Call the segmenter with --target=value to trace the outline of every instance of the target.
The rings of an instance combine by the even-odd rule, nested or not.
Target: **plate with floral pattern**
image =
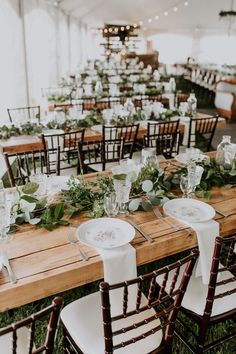
[[[182,198],[178,198],[176,199],[170,200],[165,203],[163,207],[164,213],[177,219],[182,220],[188,222],[203,222],[211,220],[215,215],[215,211],[213,207],[206,203],[194,199]]]
[[[77,232],[77,236],[80,242],[95,248],[111,249],[114,248],[119,247],[128,243],[133,239],[135,235],[135,231],[133,226],[126,222],[122,220],[113,218],[99,218],[85,222],[78,227]]]

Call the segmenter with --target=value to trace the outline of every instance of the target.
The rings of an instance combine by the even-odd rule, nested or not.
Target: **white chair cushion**
[[[202,315],[204,311],[208,289],[208,286],[202,283],[202,278],[194,276],[195,272],[195,268],[188,284],[187,290],[184,296],[181,306],[197,314]],[[231,310],[235,308],[236,300],[236,292],[234,294],[215,300],[213,305],[212,312],[212,317],[226,312]],[[216,288],[216,294],[221,293],[234,288],[235,287],[235,283],[230,283]],[[229,272],[224,272],[218,276],[218,282],[229,278],[233,275]],[[167,283],[167,290],[171,284],[171,280],[173,276],[174,271],[171,271],[169,275],[169,280]],[[179,280],[180,280],[183,274],[184,268],[185,267],[181,267],[180,271]],[[158,284],[161,284],[163,277],[158,277],[157,280]],[[177,287],[179,284],[177,282]]]
[[[28,328],[24,327],[23,327],[17,330],[17,354],[28,354],[29,337],[30,335]],[[12,333],[8,333],[8,334],[1,336],[0,337],[0,354],[12,354]]]
[[[62,321],[73,339],[77,344],[84,354],[104,354],[104,350],[105,346],[104,342],[102,320],[102,315],[100,293],[96,292],[71,303],[62,310],[61,315]],[[135,343],[115,351],[118,354],[142,354],[149,353],[160,345],[162,338],[162,331],[158,331],[158,332],[146,338]],[[156,320],[151,323],[121,335],[114,337],[114,344],[116,344],[138,335],[151,329],[156,327],[160,324],[160,320]],[[155,313],[153,309],[150,309],[147,316],[147,311],[125,319],[118,321],[113,324],[114,328],[118,329],[142,320],[147,317],[152,316]]]

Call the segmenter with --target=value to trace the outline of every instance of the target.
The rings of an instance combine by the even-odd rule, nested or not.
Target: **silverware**
[[[156,217],[163,220],[165,222],[175,230],[177,231],[181,231],[179,230],[183,229],[179,227],[170,222],[170,221],[163,216],[159,209],[155,208],[152,208],[153,211]]]
[[[70,227],[79,228],[77,227],[81,224],[77,223],[79,224],[74,223],[70,223],[69,225]]]
[[[134,222],[132,220],[128,219],[128,222],[142,235],[145,240],[151,243],[152,242],[154,242],[154,240],[145,232]]]
[[[77,242],[78,241],[76,237],[76,236],[71,233],[69,233],[68,236],[68,240],[71,244],[75,246],[79,252],[81,257],[82,257],[83,260],[88,261],[89,259],[89,258],[80,248]]]
[[[219,210],[214,207],[214,208],[216,212],[217,213],[222,216],[224,217],[228,217],[230,215],[223,213],[223,212]]]
[[[6,253],[3,253],[0,258],[2,262],[3,266],[5,266],[7,269],[11,283],[14,284],[17,282],[16,276],[15,275],[10,265],[9,260],[9,259]]]

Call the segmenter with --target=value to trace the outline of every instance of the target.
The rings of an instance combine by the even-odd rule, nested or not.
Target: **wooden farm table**
[[[43,148],[43,146],[41,138],[37,136],[31,136],[23,136],[12,137],[6,140],[0,140],[0,153],[6,153],[11,154],[29,151],[35,150],[39,150]],[[85,141],[92,141],[101,139],[101,131],[96,131],[96,127],[94,128],[87,128],[85,131],[85,138],[84,136]],[[140,126],[138,134],[138,139],[142,139],[147,132],[147,128]],[[217,125],[218,128],[225,127],[227,121],[223,118],[220,118]],[[180,122],[179,129],[181,133],[184,133],[185,125]],[[204,118],[210,115],[198,113],[196,118],[200,117]]]
[[[18,280],[14,285],[9,282],[8,274],[5,268],[0,272],[0,312],[32,302],[79,286],[103,278],[103,267],[101,258],[94,249],[82,244],[80,245],[89,257],[89,261],[82,260],[77,249],[69,243],[67,237],[69,233],[75,233],[76,229],[72,227],[61,227],[50,232],[43,229],[37,229],[32,226],[28,225],[22,227],[14,236],[12,240],[5,246],[10,259],[10,262]],[[138,232],[131,244],[135,247],[137,254],[137,264],[142,265],[191,248],[197,245],[196,235],[193,230],[189,236],[189,228],[182,224],[183,229],[177,232],[161,219],[157,219],[152,212],[140,212],[135,212],[131,217],[146,232],[154,239],[153,243],[146,242]],[[220,224],[221,235],[225,236],[236,232],[236,189],[219,188],[214,190],[212,198],[209,203],[230,216],[224,218],[217,213],[215,218]],[[74,223],[80,223],[86,220],[85,215],[79,215],[70,221]],[[170,171],[175,167],[168,162],[164,162],[162,167],[166,166]],[[87,178],[95,178],[96,174],[90,174]],[[175,224],[182,225],[175,220],[168,217]]]
[[[20,136],[12,137],[6,140],[0,140],[0,153],[5,153],[12,154],[29,151],[33,151],[43,149],[43,146],[41,137],[35,136],[25,135]],[[97,132],[97,131],[90,128],[85,129],[85,135],[84,137],[85,141],[89,141],[98,140],[101,138],[101,133]]]

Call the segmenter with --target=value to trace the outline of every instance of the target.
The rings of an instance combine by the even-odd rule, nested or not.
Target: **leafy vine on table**
[[[39,123],[34,123],[28,122],[24,123],[19,126],[11,125],[10,126],[4,125],[0,127],[0,139],[5,140],[15,136],[26,135],[39,135],[43,133],[43,129],[61,129],[65,131],[75,130],[75,129],[91,127],[95,125],[100,125],[104,123],[103,117],[101,111],[98,109],[94,109],[91,113],[87,114],[85,118],[81,119],[67,119],[62,123],[58,123],[56,119],[48,122],[45,126]],[[143,119],[142,114],[140,109],[136,114],[130,114],[127,116],[119,116],[112,120],[112,124],[120,126],[142,120]],[[151,114],[150,119],[158,121],[163,120],[167,120],[174,116],[178,116],[178,111],[174,110],[166,110],[165,112],[161,113],[158,117],[154,115],[154,113]]]
[[[80,183],[77,183],[73,177],[68,181],[68,190],[63,190],[59,199],[52,204],[48,204],[46,198],[38,198],[37,193],[38,185],[31,182],[16,189],[18,196],[17,200],[12,208],[12,212],[13,224],[20,225],[24,223],[28,223],[51,230],[62,225],[68,225],[71,217],[83,211],[88,212],[88,216],[93,217],[102,217],[104,214],[104,208],[103,204],[104,196],[114,191],[114,187],[113,182],[114,178],[131,182],[131,188],[129,206],[130,211],[142,210],[147,211],[152,209],[153,205],[163,205],[166,201],[177,197],[178,196],[170,191],[179,187],[179,179],[181,174],[187,172],[186,167],[180,168],[168,175],[166,171],[148,162],[142,167],[137,175],[132,171],[130,173],[111,176],[97,175],[96,179],[92,180],[87,180],[81,174],[80,179]],[[196,196],[207,198],[211,197],[211,188],[215,186],[229,188],[236,185],[236,167],[235,162],[230,170],[216,164],[215,159],[207,159],[200,163],[204,168],[202,179],[200,184],[197,188]]]
[[[225,186],[226,188],[230,188],[236,185],[236,162],[234,161],[232,165],[231,169],[226,169],[224,166],[217,164],[215,158],[210,158],[197,163],[199,165],[203,167],[204,171],[201,180],[200,185],[197,186],[196,191],[196,195],[203,198],[210,199],[211,197],[211,187],[220,187]],[[171,187],[175,187],[179,186],[179,181],[181,173],[187,173],[187,168],[183,167],[178,169],[168,176],[167,181]]]

